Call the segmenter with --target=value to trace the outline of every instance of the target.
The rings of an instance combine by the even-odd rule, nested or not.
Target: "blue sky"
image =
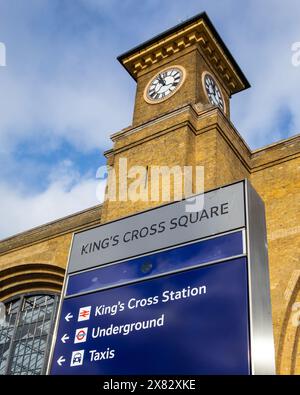
[[[70,0],[0,0],[0,41],[6,45],[6,67],[0,67],[0,212],[2,220],[0,226],[0,239],[37,225],[97,204],[95,175],[97,168],[105,163],[103,151],[111,147],[110,134],[130,125],[135,93],[135,83],[115,59],[118,55],[185,19],[205,10],[252,85],[250,89],[234,96],[231,101],[231,119],[251,148],[257,148],[300,132],[300,68],[292,65],[292,43],[300,41],[300,0],[251,0],[247,1],[231,0]]]

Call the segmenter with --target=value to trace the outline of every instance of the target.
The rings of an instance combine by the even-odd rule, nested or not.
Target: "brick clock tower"
[[[248,82],[205,13],[203,13],[159,35],[145,43],[120,56],[119,60],[129,73],[137,82],[137,88],[133,122],[133,126],[141,124],[185,106],[198,104],[198,109],[208,109],[217,105],[228,118],[230,114],[230,107],[229,100],[231,95],[249,87]]]
[[[132,180],[132,176],[125,178],[119,176],[124,170],[120,163],[121,158],[126,159],[128,168],[139,166],[147,169],[143,184],[149,189],[153,166],[184,167],[182,166],[204,167],[204,189],[208,190],[248,178],[265,203],[266,215],[272,308],[277,372],[291,374],[300,372],[299,343],[300,280],[299,261],[300,171],[300,134],[259,149],[252,151],[230,121],[230,96],[250,87],[246,78],[205,13],[201,13],[123,54],[118,59],[137,84],[132,125],[112,135],[113,148],[105,153],[107,161],[120,181],[118,188],[124,190]],[[160,205],[164,201],[120,200],[112,201],[108,199],[102,204],[101,223],[116,219]]]
[[[126,158],[128,167],[139,165],[151,170],[151,166],[204,166],[205,176],[205,190],[236,180],[246,177],[245,169],[241,169],[240,161],[232,167],[221,162],[227,152],[226,139],[235,139],[236,135],[230,122],[230,96],[249,87],[249,83],[212,24],[206,13],[201,13],[123,54],[118,59],[137,84],[132,125],[111,136],[114,145],[113,149],[105,153],[109,165],[114,167],[117,176],[120,172],[119,158]],[[108,221],[157,205],[157,202],[126,201],[116,202],[107,201],[103,206],[102,221]],[[228,135],[222,137],[224,127],[228,130]],[[147,181],[150,182],[150,176],[146,175]],[[234,156],[228,160],[235,161]],[[120,184],[119,188],[127,187]],[[230,151],[229,156],[234,155]]]

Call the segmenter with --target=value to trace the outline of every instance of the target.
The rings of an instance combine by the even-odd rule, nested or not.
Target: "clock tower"
[[[228,118],[230,113],[229,102],[231,95],[249,87],[249,83],[212,24],[206,13],[202,13],[168,30],[118,57],[118,59],[137,83],[136,99],[133,120],[133,126],[143,123],[160,115],[189,104],[198,104],[206,108],[217,104]],[[176,89],[172,82],[171,76],[166,75],[174,69],[181,74]],[[164,94],[167,87],[171,90],[172,95]],[[163,85],[165,75],[166,86]]]
[[[216,163],[226,155],[233,165],[236,159],[237,151],[246,147],[232,147],[233,144],[240,145],[230,119],[230,96],[251,86],[217,32],[206,13],[201,13],[137,46],[117,58],[137,84],[132,125],[111,136],[114,145],[113,149],[105,152],[109,164],[114,170],[118,180],[120,174],[124,169],[120,169],[120,158],[127,160],[127,166],[141,166],[147,169],[145,176],[145,186],[150,187],[151,179],[151,167],[156,166],[180,167],[189,166],[203,166],[205,173],[205,190],[246,177],[248,169],[240,164],[240,159],[236,166],[224,166],[221,173]],[[120,201],[106,201],[103,206],[102,219],[107,221],[163,203],[163,201]],[[117,186],[119,190],[129,187],[123,178]]]

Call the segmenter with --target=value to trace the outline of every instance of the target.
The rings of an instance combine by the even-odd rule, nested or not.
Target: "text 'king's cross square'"
[[[80,308],[78,316],[78,322],[82,321],[89,320],[91,311],[91,306],[86,306],[88,307],[84,307]]]

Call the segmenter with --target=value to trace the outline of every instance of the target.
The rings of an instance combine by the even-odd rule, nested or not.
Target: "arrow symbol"
[[[73,319],[73,315],[70,313],[68,313],[65,317],[65,319],[68,323],[72,317]]]
[[[61,357],[57,360],[57,364],[58,362],[59,366],[62,366],[62,362],[63,363],[66,361],[64,357],[63,356],[59,356]]]
[[[65,341],[69,339],[69,336],[66,334],[65,333],[61,339],[62,342],[65,343],[67,342]]]

